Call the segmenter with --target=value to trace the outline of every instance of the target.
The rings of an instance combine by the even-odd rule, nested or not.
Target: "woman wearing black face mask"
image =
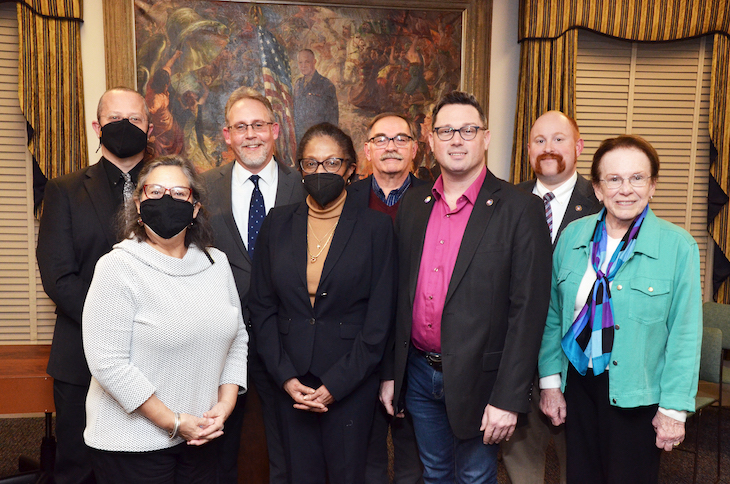
[[[280,390],[278,397],[289,476],[296,483],[363,483],[368,435],[376,403],[379,382],[375,371],[382,359],[394,314],[396,260],[391,218],[383,214],[349,202],[345,188],[346,182],[355,172],[356,155],[350,137],[337,127],[326,123],[312,127],[304,134],[296,154],[309,197],[301,204],[273,208],[263,223],[257,242],[253,266],[249,305],[257,349]]]
[[[165,157],[154,160],[141,171],[133,203],[127,204],[121,216],[125,239],[99,260],[83,310],[83,338],[85,354],[93,377],[86,403],[87,421],[84,436],[87,445],[92,448],[92,462],[98,483],[160,482],[210,483],[215,481],[215,445],[209,442],[222,435],[224,422],[234,407],[238,394],[246,387],[247,334],[232,273],[225,254],[211,247],[212,235],[201,201],[201,183],[191,163],[178,157]]]

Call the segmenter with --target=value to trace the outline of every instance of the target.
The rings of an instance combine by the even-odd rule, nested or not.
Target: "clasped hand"
[[[188,414],[180,414],[180,427],[177,433],[187,441],[188,445],[203,445],[222,435],[223,435],[224,423],[226,419],[232,410],[232,406],[226,402],[219,402],[208,411],[204,413],[202,419]]]
[[[293,407],[297,409],[319,413],[323,413],[328,411],[328,406],[335,401],[335,400],[323,384],[316,390],[303,384],[296,378],[291,378],[284,383],[283,388],[291,397],[295,402]]]

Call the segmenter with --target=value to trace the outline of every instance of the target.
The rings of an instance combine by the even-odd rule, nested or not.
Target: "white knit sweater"
[[[217,403],[219,385],[230,383],[246,387],[247,344],[248,338],[231,269],[224,253],[215,249],[208,249],[214,264],[196,247],[191,245],[182,259],[167,256],[145,242],[128,239],[118,244],[98,261],[83,311],[82,326],[84,348],[92,379],[86,402],[86,425],[84,437],[88,446],[102,450],[133,452],[164,449],[184,442],[180,437],[170,440],[166,431],[134,411],[154,393],[171,411],[200,416]]]

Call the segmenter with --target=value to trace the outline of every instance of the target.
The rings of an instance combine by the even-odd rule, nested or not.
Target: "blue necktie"
[[[248,239],[248,252],[251,259],[253,260],[255,244],[262,223],[266,215],[263,196],[259,188],[258,183],[260,178],[259,175],[253,175],[249,178],[254,185],[249,208]]]

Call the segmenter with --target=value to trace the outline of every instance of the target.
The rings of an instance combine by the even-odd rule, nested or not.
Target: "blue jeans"
[[[423,357],[412,349],[408,358],[407,375],[406,406],[412,417],[420,456],[424,466],[423,478],[425,483],[497,484],[497,461],[498,445],[484,445],[481,435],[471,439],[463,440],[454,436],[449,423],[446,408],[442,373],[434,370]]]

